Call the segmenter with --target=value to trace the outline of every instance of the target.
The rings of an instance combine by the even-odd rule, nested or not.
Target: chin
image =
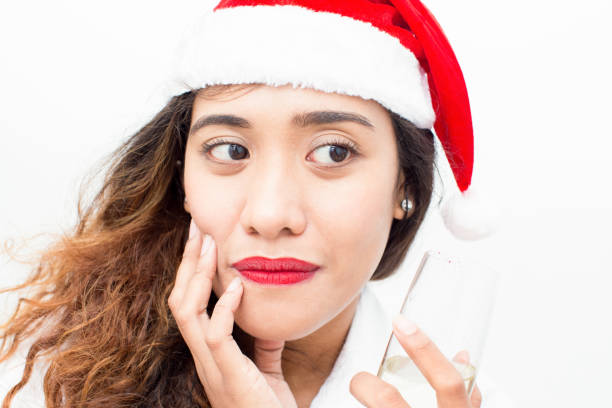
[[[236,324],[245,332],[254,338],[278,341],[290,341],[299,339],[305,337],[317,330],[320,326],[309,324],[306,322],[301,322],[294,319],[287,320],[278,315],[267,318],[261,314],[243,311],[239,308],[236,312],[235,319]]]

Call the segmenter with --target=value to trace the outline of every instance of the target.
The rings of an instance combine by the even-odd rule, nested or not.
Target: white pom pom
[[[499,223],[499,208],[494,204],[490,200],[475,192],[471,188],[462,194],[457,193],[443,204],[441,211],[444,222],[448,230],[456,237],[463,240],[478,240],[489,236],[496,230]]]

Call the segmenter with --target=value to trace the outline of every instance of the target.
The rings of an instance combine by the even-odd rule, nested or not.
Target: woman
[[[3,399],[6,408],[35,373],[44,373],[44,400],[48,407],[86,406],[205,407],[408,406],[397,390],[370,373],[348,370],[349,375],[339,375],[352,350],[384,352],[380,347],[358,348],[357,342],[369,343],[367,323],[389,327],[366,283],[390,276],[400,265],[422,221],[431,198],[434,151],[431,127],[435,126],[462,192],[468,189],[471,172],[471,122],[463,78],[449,45],[434,19],[418,1],[223,1],[202,21],[185,49],[180,84],[163,110],[115,152],[102,189],[82,211],[75,231],[44,253],[33,276],[23,286],[37,290],[19,309],[4,329],[5,360],[26,344],[24,373]],[[436,391],[440,407],[481,407],[479,387],[469,397],[458,372],[417,327],[397,317],[393,326],[397,337]],[[42,395],[31,402],[42,406]],[[468,356],[461,354],[455,358],[467,362]]]

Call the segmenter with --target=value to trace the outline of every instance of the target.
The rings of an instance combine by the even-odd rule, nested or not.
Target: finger
[[[189,281],[195,272],[197,263],[198,262],[202,239],[200,231],[193,220],[191,220],[189,231],[189,236],[185,246],[182,259],[177,272],[173,289],[169,297],[168,302],[171,309],[176,309],[180,305]]]
[[[439,408],[450,407],[462,407],[468,404],[467,392],[463,378],[454,366],[443,354],[422,330],[399,314],[393,321],[395,335],[402,346],[436,392],[437,399]]]
[[[184,301],[187,307],[199,317],[204,328],[206,328],[209,320],[208,314],[206,312],[212,289],[213,282],[217,269],[217,248],[214,240],[210,235],[206,234],[203,239],[199,257],[194,273],[188,283]]]
[[[478,387],[475,383],[474,385],[470,399],[471,405],[474,408],[480,408],[482,401],[482,396]],[[453,359],[454,361],[465,364],[470,364],[470,358],[469,353],[467,350],[463,350],[458,352]]]
[[[208,322],[208,315],[206,310],[212,287],[212,281],[216,268],[216,249],[213,238],[206,234],[198,253],[199,257],[184,290],[184,294],[173,311],[178,327],[196,362],[205,373],[206,378],[217,378],[218,370],[209,350],[204,341]]]
[[[471,404],[473,408],[480,408],[480,407],[482,403],[482,395],[477,385],[475,384],[473,389],[472,391],[471,400]]]
[[[366,372],[361,372],[352,377],[350,384],[350,392],[360,403],[369,408],[410,408],[409,404],[405,402],[397,388],[375,376]]]
[[[216,269],[216,249],[212,237],[206,235],[203,240],[199,253],[200,254],[192,273],[190,270],[190,278],[186,285],[179,307],[175,316],[183,322],[189,322],[193,319],[199,319],[205,330],[208,317],[206,311],[212,287],[212,282]]]
[[[280,379],[283,378],[281,358],[285,342],[281,341],[255,339],[254,344],[254,360],[255,364],[262,373],[270,375]]]
[[[210,352],[213,359],[224,378],[231,378],[233,373],[236,373],[241,367],[245,367],[246,358],[233,338],[232,333],[234,322],[234,314],[240,303],[243,290],[242,282],[239,277],[235,277],[216,304],[209,323],[206,334],[206,344]]]

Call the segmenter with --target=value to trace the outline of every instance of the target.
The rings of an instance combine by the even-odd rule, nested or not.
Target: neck
[[[284,377],[295,397],[299,406],[308,406],[332,370],[336,360],[343,346],[352,322],[360,296],[359,294],[349,305],[334,318],[312,334],[300,339],[286,342],[282,357],[282,369]]]

